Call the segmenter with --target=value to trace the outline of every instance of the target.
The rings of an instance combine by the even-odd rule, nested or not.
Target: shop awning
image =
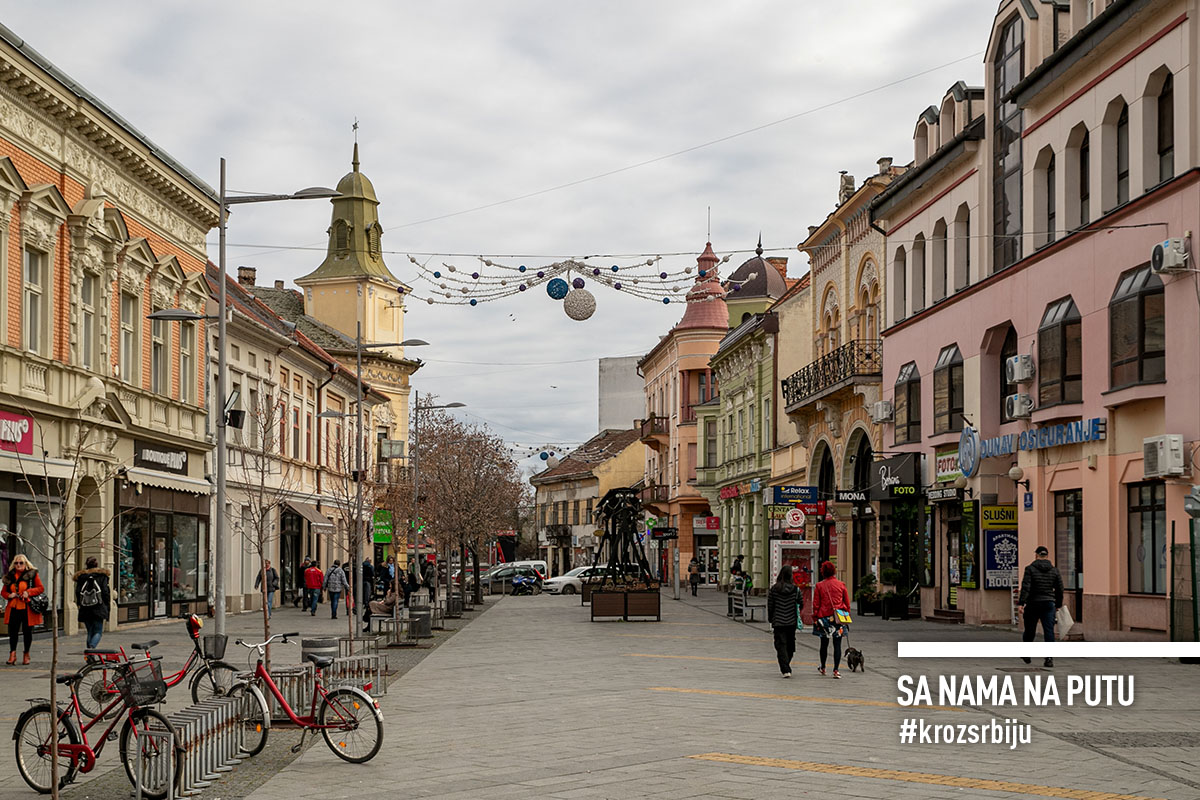
[[[315,527],[333,527],[333,521],[328,517],[323,514],[314,506],[310,504],[298,501],[287,501],[287,505],[293,509],[298,514],[306,519]]]
[[[76,471],[79,477],[83,477],[83,470],[70,461],[52,458],[43,459],[38,457],[27,455],[19,456],[5,452],[0,452],[0,471],[50,478],[70,479]]]
[[[126,477],[129,482],[196,494],[211,494],[213,490],[213,485],[206,481],[144,468],[131,467],[126,469]]]

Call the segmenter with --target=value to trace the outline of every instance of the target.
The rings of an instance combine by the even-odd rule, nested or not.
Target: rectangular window
[[[258,390],[251,388],[248,392],[248,396],[247,419],[245,423],[248,430],[249,442],[250,446],[256,448],[259,443],[259,431],[261,422],[260,417],[264,412],[259,403]]]
[[[736,453],[738,457],[745,455],[746,450],[745,427],[745,417],[744,410],[739,409],[737,415],[738,422],[737,433],[737,449]]]
[[[120,323],[121,327],[120,342],[120,370],[122,380],[128,383],[136,383],[138,376],[139,333],[140,329],[139,302],[137,295],[124,292],[121,294],[120,309]]]
[[[762,448],[764,452],[768,451],[772,448],[771,435],[772,426],[770,410],[770,400],[763,400],[762,443]]]
[[[962,430],[963,397],[964,391],[963,364],[960,351],[955,344],[942,350],[934,370],[934,433]]]
[[[179,327],[180,349],[180,400],[186,403],[196,403],[196,370],[195,351],[196,331],[195,324],[190,322],[181,322]],[[253,408],[251,408],[251,417],[253,414]]]
[[[23,278],[23,319],[24,349],[36,354],[46,356],[50,355],[45,333],[46,315],[46,297],[44,281],[47,277],[45,254],[27,249],[24,251]]]
[[[312,436],[312,422],[313,418],[311,413],[306,413],[305,436],[305,460],[311,463],[313,456],[312,449],[313,445]]]
[[[896,444],[901,444],[920,441],[921,433],[920,429],[921,415],[920,377],[915,364],[911,362],[901,368],[894,390],[894,440]]]
[[[161,320],[151,319],[152,327],[151,372],[151,389],[155,394],[165,395],[169,394],[170,380],[168,357],[169,348],[168,335],[168,322]]]
[[[717,421],[714,419],[705,420],[705,467],[713,467],[717,465]]]
[[[576,499],[572,504],[572,518],[571,525],[579,525],[580,521],[581,501]]]
[[[756,423],[755,410],[752,405],[747,411],[748,423],[748,434],[746,446],[747,453],[754,453],[757,447],[756,430]]]
[[[96,347],[98,337],[96,327],[98,317],[96,311],[96,306],[98,298],[98,280],[96,276],[85,273],[80,284],[80,299],[79,362],[82,367],[90,370],[95,368],[99,362]]]
[[[1078,489],[1054,493],[1055,511],[1055,563],[1063,579],[1064,590],[1076,590],[1080,588],[1080,580],[1083,568],[1082,559],[1082,516],[1083,512],[1082,499],[1082,490]]]
[[[1165,485],[1161,481],[1128,485],[1128,557],[1129,593],[1166,594],[1166,524]]]
[[[1124,106],[1121,112],[1116,125],[1116,204],[1121,205],[1129,200],[1129,171],[1130,167],[1128,106]]]
[[[586,518],[583,524],[590,525],[593,523],[594,502],[594,498],[588,498],[586,501]]]

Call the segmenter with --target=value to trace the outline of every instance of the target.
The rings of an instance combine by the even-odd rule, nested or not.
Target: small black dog
[[[856,648],[852,647],[847,649],[845,656],[846,658],[846,663],[852,672],[859,670],[865,672],[865,658],[862,652]]]

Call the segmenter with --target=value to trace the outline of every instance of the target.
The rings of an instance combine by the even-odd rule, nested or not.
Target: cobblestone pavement
[[[1200,717],[1200,667],[1143,658],[1134,663],[1061,663],[1051,671],[985,661],[915,662],[896,659],[896,640],[992,640],[1013,637],[1012,631],[940,626],[919,621],[855,620],[853,643],[866,653],[866,671],[835,680],[816,674],[816,639],[801,631],[792,680],[781,680],[767,628],[726,619],[724,597],[710,590],[677,602],[665,591],[663,622],[592,622],[576,597],[508,597],[413,668],[382,699],[387,734],[381,754],[366,765],[343,764],[323,746],[314,747],[248,797],[252,800],[293,800],[299,797],[590,798],[673,797],[1002,798],[1030,797],[1200,799],[1200,750],[1194,734]],[[1129,708],[902,708],[897,705],[897,675],[955,674],[1023,678],[1134,674],[1137,701]],[[911,717],[942,725],[1006,724],[1009,719],[1032,725],[1032,743],[1011,750],[1007,744],[900,744],[901,724]]]
[[[246,760],[200,796],[216,800],[246,797],[297,758],[290,748],[299,741],[300,733],[293,729],[274,729],[262,754]],[[49,696],[50,640],[46,639],[35,641],[32,651],[33,661],[28,667],[0,665],[0,723],[7,734],[28,704],[24,698]],[[161,655],[164,672],[169,674],[181,668],[192,648],[182,620],[167,620],[105,634],[101,646],[111,648],[149,639],[160,640],[153,653]],[[81,800],[111,800],[132,795],[130,784],[119,763],[118,743],[107,742],[94,770],[63,791],[63,797]],[[348,630],[344,614],[333,621],[327,604],[319,606],[316,616],[290,607],[275,610],[271,623],[271,633],[299,631],[302,639],[311,636],[347,636]],[[390,648],[385,651],[389,668],[389,686],[490,606],[484,604],[460,620],[446,620],[446,630],[434,631],[434,638],[422,640],[419,647]],[[237,667],[247,666],[246,650],[232,643],[237,638],[261,642],[263,633],[261,615],[249,613],[227,616],[228,647],[225,660]],[[17,772],[11,743],[0,749],[0,800],[37,797]],[[60,639],[60,674],[71,671],[82,662],[83,636],[73,636]],[[170,690],[161,710],[168,714],[191,704],[187,686],[190,675]],[[272,647],[272,666],[286,666],[300,663],[299,640],[293,645]],[[88,736],[93,746],[101,728],[97,727]],[[315,743],[324,748],[320,739],[308,738],[306,748]],[[0,742],[11,742],[10,735],[3,735]],[[211,620],[207,620],[205,632],[211,631]]]

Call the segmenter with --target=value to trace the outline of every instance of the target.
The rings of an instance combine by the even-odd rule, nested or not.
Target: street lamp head
[[[342,193],[326,187],[308,187],[292,194],[290,199],[315,199],[334,198],[342,196]]]
[[[353,415],[341,412],[330,410],[329,410],[318,413],[317,418],[332,419],[342,419]]]
[[[397,346],[425,346],[430,344],[427,341],[417,338],[407,339],[400,342]]]
[[[453,402],[440,407],[445,408],[458,408],[465,407],[466,404],[459,402]]]
[[[158,321],[181,322],[216,319],[216,317],[205,315],[199,313],[177,308],[169,308],[167,309],[160,309],[148,314],[146,318]]]

